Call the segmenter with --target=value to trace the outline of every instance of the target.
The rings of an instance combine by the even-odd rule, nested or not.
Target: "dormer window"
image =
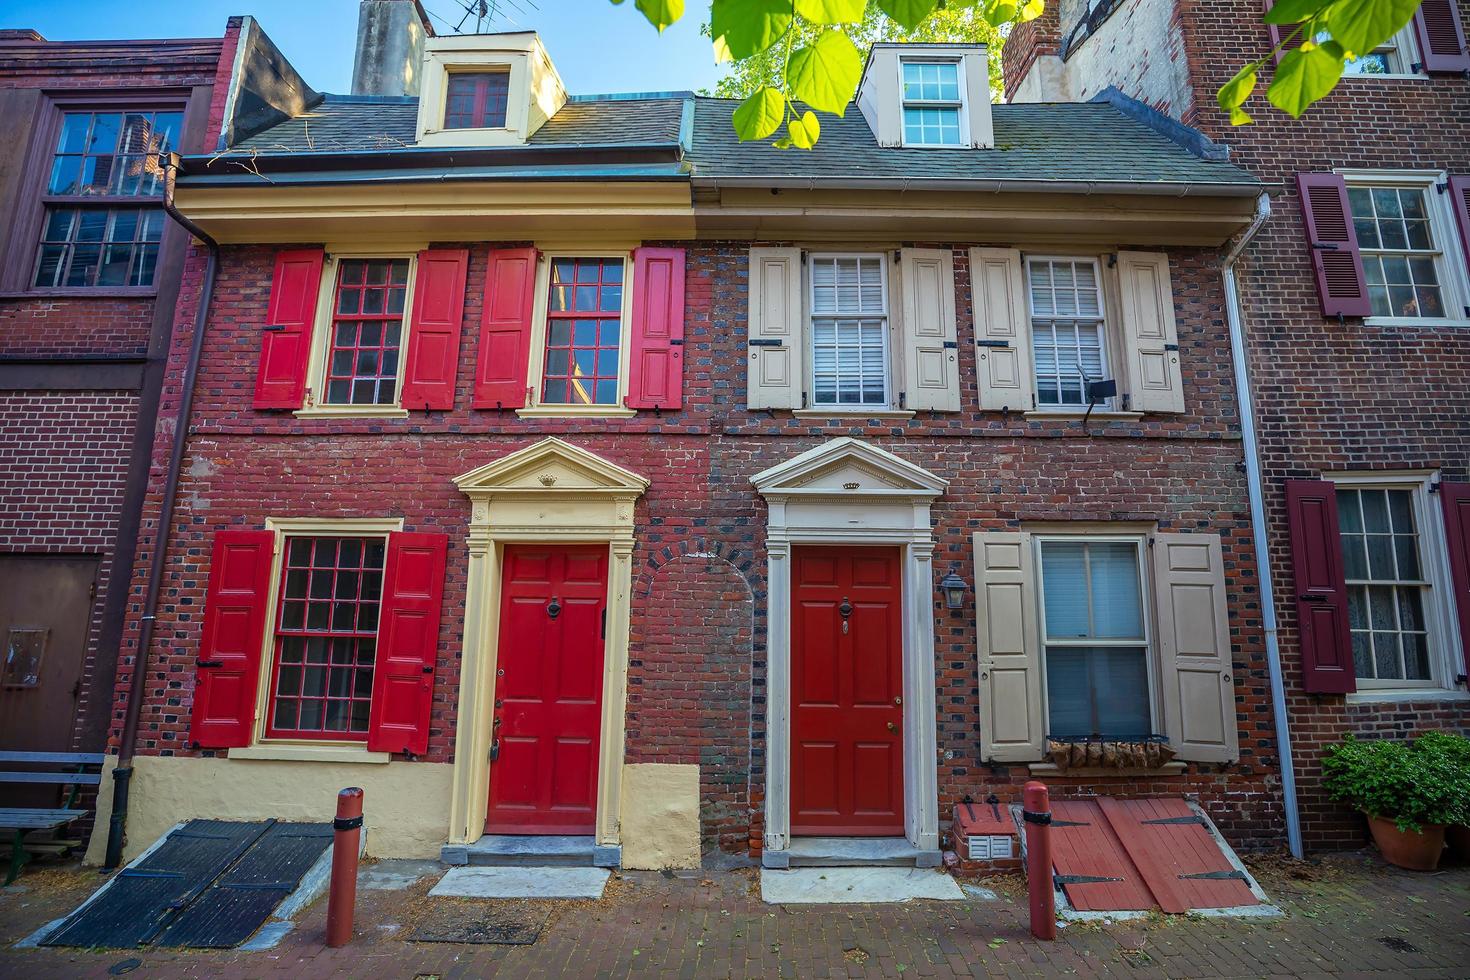
[[[448,80],[444,129],[468,129],[503,128],[506,124],[510,74],[508,70],[489,72],[450,72]]]
[[[961,64],[958,60],[905,60],[901,60],[902,82],[903,141],[906,146],[963,146],[967,143],[964,131],[964,88]]]

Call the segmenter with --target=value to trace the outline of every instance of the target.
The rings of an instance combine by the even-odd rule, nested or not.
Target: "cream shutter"
[[[1020,250],[995,248],[971,248],[970,253],[970,275],[977,350],[977,370],[980,405],[985,410],[1031,411],[1035,406],[1034,383],[1029,312]]]
[[[1216,762],[1234,761],[1239,758],[1232,664],[1221,542],[1217,534],[1183,533],[1158,533],[1152,546],[1158,633],[1157,647],[1163,685],[1165,732],[1181,759]]]
[[[1041,672],[1034,567],[1030,535],[1023,532],[976,532],[974,542],[977,608],[978,663],[983,760],[1011,762],[1038,761],[1042,758],[1044,726],[1041,699]]]
[[[1167,254],[1162,253],[1120,251],[1117,257],[1121,299],[1125,376],[1132,410],[1181,413],[1185,410],[1172,288]]]
[[[801,254],[798,248],[752,247],[750,251],[748,294],[748,341],[747,406],[751,409],[801,409],[804,379],[803,356],[805,344],[802,327],[801,276]]]
[[[902,300],[901,339],[904,365],[904,407],[916,410],[959,411],[960,403],[953,257],[949,249],[901,249],[900,268]]]

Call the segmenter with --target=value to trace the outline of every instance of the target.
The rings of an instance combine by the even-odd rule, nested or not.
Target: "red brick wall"
[[[79,299],[67,298],[0,300],[0,355],[60,357],[84,357],[98,354],[142,356],[146,352],[154,316],[154,301],[150,298]]]

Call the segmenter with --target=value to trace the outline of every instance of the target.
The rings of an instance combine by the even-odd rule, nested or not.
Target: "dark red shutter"
[[[1289,33],[1289,29],[1275,24],[1266,24],[1271,46],[1274,50],[1282,41],[1285,36]],[[1273,7],[1275,0],[1264,0],[1263,13],[1269,13]],[[1275,61],[1279,63],[1285,52],[1283,49],[1274,55]]]
[[[297,409],[303,406],[315,314],[325,252],[320,249],[303,249],[279,252],[276,257],[266,323],[262,328],[261,345],[254,402],[256,409]]]
[[[1467,48],[1465,33],[1458,9],[1458,0],[1423,0],[1413,18],[1421,55],[1423,69],[1429,74],[1442,73],[1459,74],[1470,70],[1470,52]]]
[[[1327,316],[1365,317],[1371,315],[1371,304],[1366,287],[1363,263],[1354,228],[1344,178],[1334,173],[1297,173],[1297,179],[1310,253],[1323,313]]]
[[[1467,268],[1470,268],[1470,176],[1462,175],[1449,177],[1450,192],[1466,260]]]
[[[519,408],[525,406],[538,252],[533,248],[492,249],[489,254],[473,403],[474,408]]]
[[[1465,675],[1470,675],[1470,483],[1441,482],[1440,489],[1445,516],[1446,537],[1451,563],[1453,591],[1457,609]]]
[[[625,406],[636,409],[679,409],[682,403],[683,349],[685,306],[685,253],[684,249],[642,247],[634,250],[633,297],[631,315],[629,393],[625,400]]]
[[[367,748],[372,751],[423,754],[427,751],[448,540],[447,535],[435,533],[391,533],[386,560]]]
[[[453,409],[469,251],[463,249],[423,250],[418,256],[401,402],[404,409],[447,410]]]
[[[1328,481],[1287,480],[1286,494],[1296,605],[1305,690],[1312,692],[1346,693],[1356,690],[1355,673],[1348,619],[1344,566],[1334,484]]]
[[[196,679],[192,710],[191,741],[205,748],[247,747],[251,741],[264,633],[269,616],[268,603],[275,534],[264,530],[221,530],[214,538],[202,633],[198,649]]]

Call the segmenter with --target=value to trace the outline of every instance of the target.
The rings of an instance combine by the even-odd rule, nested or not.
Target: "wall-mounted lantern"
[[[951,610],[959,610],[964,608],[965,599],[969,589],[968,584],[952,568],[938,584],[944,594],[946,607]]]

